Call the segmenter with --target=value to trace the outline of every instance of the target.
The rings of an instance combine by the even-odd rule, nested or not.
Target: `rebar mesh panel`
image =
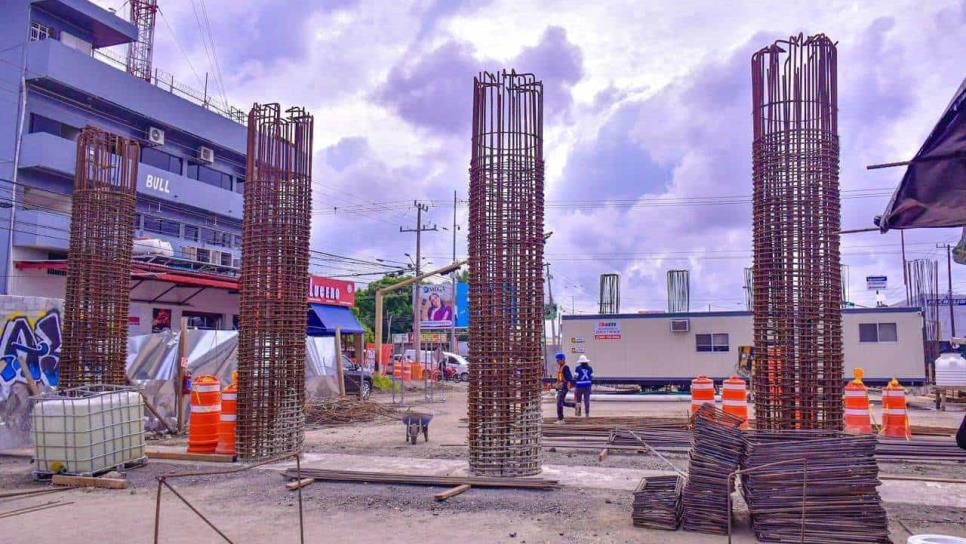
[[[469,466],[474,475],[525,476],[541,472],[541,379],[543,375],[543,240],[544,180],[542,103],[543,87],[532,74],[503,73],[481,73],[474,81],[472,154],[470,172],[469,264],[470,268],[470,377],[468,403],[469,429]]]
[[[836,47],[824,34],[805,38],[801,35],[777,42],[757,52],[752,60],[754,137],[753,146],[754,337],[755,351],[753,383],[757,427],[763,429],[842,429],[843,364],[841,316],[841,286],[839,245],[840,209],[838,174],[839,145],[837,132]]]
[[[613,273],[608,274],[600,274],[599,314],[620,314],[620,278],[619,274]]]
[[[129,294],[139,151],[139,144],[93,127],[85,127],[78,136],[71,220],[61,356],[59,368],[59,386],[63,388],[102,384],[121,385],[126,384],[126,372]]]
[[[241,459],[253,461],[300,450],[304,433],[305,342],[311,202],[312,146],[313,117],[300,108],[289,109],[283,119],[279,104],[256,104],[249,114],[248,133],[247,179],[244,192],[243,252],[240,283],[240,320],[238,353],[237,452]]]
[[[129,16],[131,22],[137,28],[138,36],[137,40],[128,44],[127,71],[133,76],[150,82],[153,76],[152,69],[153,44],[156,19],[158,9],[157,0],[129,0],[130,8]]]

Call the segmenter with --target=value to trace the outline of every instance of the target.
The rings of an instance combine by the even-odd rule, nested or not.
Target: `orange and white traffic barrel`
[[[722,387],[722,399],[723,411],[744,421],[739,427],[743,429],[748,429],[748,414],[747,391],[746,382],[742,379],[736,376],[732,376],[728,379],[724,380]]]
[[[863,369],[857,367],[854,371],[854,379],[846,385],[844,396],[844,432],[855,434],[869,434],[873,432],[871,424],[868,391],[862,380],[864,373]]]
[[[714,405],[715,401],[714,381],[703,375],[701,375],[691,381],[691,414],[694,415],[703,404],[708,403]]]
[[[904,389],[894,377],[882,393],[883,413],[883,425],[881,434],[888,437],[910,439],[911,435],[908,417],[905,393]]]
[[[221,409],[221,388],[217,376],[205,375],[193,378],[190,397],[191,401],[191,412],[189,422],[188,444],[187,451],[194,453],[214,453],[218,442],[218,431]]]
[[[401,377],[403,382],[407,382],[412,381],[413,377],[412,373],[413,373],[413,363],[409,362],[404,362],[402,369],[402,375]]]
[[[221,395],[222,409],[220,413],[220,417],[218,429],[218,442],[214,453],[226,455],[235,455],[236,451],[236,439],[235,435],[237,414],[237,371],[232,373],[232,383],[223,390]]]

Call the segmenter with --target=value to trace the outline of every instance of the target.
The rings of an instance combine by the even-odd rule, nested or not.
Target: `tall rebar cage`
[[[63,340],[59,370],[59,386],[65,388],[99,384],[126,385],[126,371],[129,293],[136,196],[136,185],[140,147],[137,141],[125,139],[94,127],[85,127],[78,136],[72,206],[63,326]]]
[[[906,275],[908,279],[907,294],[907,306],[921,308],[923,313],[924,365],[926,376],[934,379],[934,363],[940,354],[940,336],[939,279],[939,272],[938,261],[929,259],[917,259],[905,262]]]
[[[780,40],[754,54],[752,61],[754,138],[753,143],[753,242],[754,246],[753,297],[755,357],[753,379],[757,428],[764,429],[842,429],[843,363],[841,313],[839,161],[837,122],[836,45],[822,34],[805,38],[801,35]]]
[[[469,431],[469,467],[474,474],[512,477],[538,474],[541,470],[541,381],[544,369],[542,346],[543,320],[544,169],[543,148],[543,85],[533,74],[481,72],[474,82],[472,150],[470,169],[469,212],[470,377],[468,401]]]
[[[620,275],[615,273],[600,274],[599,314],[620,314]]]
[[[681,313],[690,311],[690,293],[689,270],[668,270],[667,275],[668,313]]]
[[[240,311],[236,442],[238,456],[244,460],[258,460],[300,450],[304,436],[305,338],[311,207],[313,117],[301,108],[288,109],[284,118],[279,104],[254,104],[248,119],[247,178],[244,194],[243,241],[240,286]]]

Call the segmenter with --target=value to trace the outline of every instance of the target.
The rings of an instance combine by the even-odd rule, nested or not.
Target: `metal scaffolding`
[[[837,124],[836,44],[822,34],[805,38],[801,35],[780,40],[754,54],[752,61],[754,138],[753,147],[754,335],[755,353],[753,386],[758,429],[842,429],[843,364],[841,314],[842,289],[839,246],[840,206],[838,174],[839,148]]]
[[[136,197],[136,185],[140,144],[92,127],[86,127],[79,135],[77,141],[76,166],[72,205],[68,265],[66,284],[59,384],[62,389],[94,384],[126,385],[126,372],[129,292]]]
[[[313,117],[301,108],[288,109],[284,118],[278,104],[255,104],[248,116],[247,179],[244,192],[243,253],[240,282],[240,317],[238,359],[237,426],[237,452],[240,459],[253,461],[299,451],[304,435],[305,338],[310,230]]]
[[[668,313],[684,313],[690,311],[690,295],[689,270],[668,270],[667,277]]]
[[[600,275],[599,314],[620,314],[620,274],[612,273]]]
[[[128,73],[140,79],[152,81],[152,68],[153,46],[156,18],[158,9],[157,0],[129,0],[130,8],[130,21],[137,28],[138,36],[137,40],[129,44],[126,64]]]
[[[469,262],[470,278],[470,378],[468,399],[469,433],[469,467],[474,474],[496,476],[527,476],[541,472],[541,380],[544,368],[542,348],[543,322],[543,225],[544,199],[543,120],[543,86],[532,74],[496,73],[482,72],[474,81],[472,152],[470,170]]]

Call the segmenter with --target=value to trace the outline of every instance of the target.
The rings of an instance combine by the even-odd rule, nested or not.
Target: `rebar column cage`
[[[130,6],[130,22],[137,28],[138,38],[129,44],[126,65],[128,73],[140,79],[148,81],[152,81],[152,64],[154,33],[157,13],[158,9],[157,0],[129,0]]]
[[[599,275],[600,277],[599,314],[620,314],[620,278],[619,274],[613,273]]]
[[[756,423],[759,429],[842,429],[843,363],[841,313],[842,292],[839,245],[840,205],[838,176],[839,148],[837,125],[836,45],[822,34],[805,38],[801,35],[780,40],[752,55],[754,141],[753,145],[754,345],[753,385]]]
[[[533,74],[482,72],[474,81],[472,151],[470,169],[469,209],[470,377],[468,399],[470,472],[479,475],[516,477],[537,474],[541,469],[541,380],[544,370],[542,346],[543,324],[543,257],[544,171],[543,148],[543,85]]]
[[[288,109],[284,118],[278,104],[254,104],[248,119],[247,178],[244,195],[243,240],[240,286],[240,311],[236,442],[239,459],[255,461],[301,450],[304,434],[305,338],[310,230],[313,117],[301,108]]]
[[[918,259],[905,262],[906,274],[908,279],[907,294],[907,306],[920,308],[923,314],[924,363],[925,375],[934,379],[934,363],[940,354],[940,310],[938,297],[939,289],[939,278],[938,261],[929,259]]]
[[[690,295],[689,270],[668,270],[667,277],[668,313],[685,313],[690,311]]]
[[[59,387],[66,388],[100,384],[126,385],[126,375],[129,293],[136,196],[136,185],[140,147],[136,140],[128,140],[94,127],[85,127],[77,138],[75,177],[73,193],[63,326],[63,342],[59,367]]]

